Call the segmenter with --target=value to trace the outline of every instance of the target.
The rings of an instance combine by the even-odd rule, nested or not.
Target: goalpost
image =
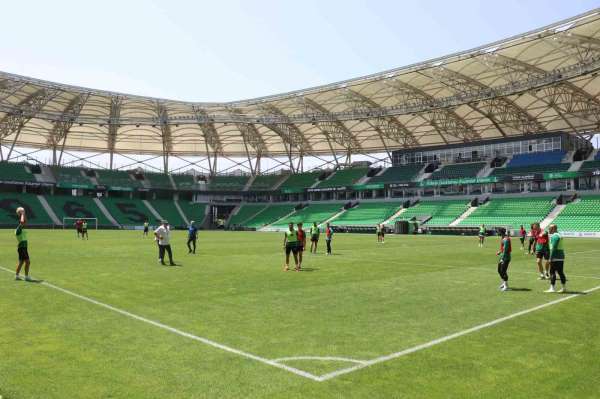
[[[84,220],[89,222],[87,223],[93,222],[94,224],[94,229],[97,230],[98,228],[98,219],[96,218],[91,218],[79,217],[81,218],[75,217],[63,217],[63,229],[70,228],[68,227],[74,228],[74,225],[75,221],[80,220]]]

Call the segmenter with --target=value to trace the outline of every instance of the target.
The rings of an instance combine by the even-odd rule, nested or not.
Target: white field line
[[[319,377],[308,372],[281,364],[275,361],[224,345],[206,338],[200,337],[169,326],[164,324],[129,312],[101,302],[46,282],[40,282],[45,286],[82,300],[96,305],[128,317],[151,325],[181,336],[187,338],[197,341],[209,346],[269,365],[292,373],[315,381],[319,381]],[[1,270],[11,273],[15,272],[0,266]]]
[[[335,357],[326,357],[304,356],[281,358],[272,360],[227,346],[208,339],[191,334],[166,325],[92,299],[43,281],[41,284],[77,298],[126,316],[146,323],[173,333],[205,344],[237,355],[269,365],[318,382],[324,381],[374,365],[408,355],[437,345],[453,339],[458,338],[501,323],[574,298],[582,294],[573,294],[524,310],[452,334],[400,351],[368,360],[363,360]],[[357,365],[337,370],[333,372],[317,376],[308,372],[279,363],[288,360],[305,360],[339,360],[357,363]],[[587,294],[600,289],[600,285],[582,292]],[[12,274],[13,271],[0,266],[0,269]],[[470,267],[474,270],[488,270],[482,268]]]
[[[294,356],[292,357],[288,357],[273,359],[274,362],[284,362],[298,360],[306,360],[327,361],[337,361],[361,364],[365,364],[369,361],[349,358],[344,357],[326,356]]]
[[[319,376],[317,381],[324,381],[346,374],[377,364],[402,357],[434,346],[481,330],[530,313],[543,309],[580,296],[580,294],[572,294],[531,308],[472,327],[468,329],[457,332],[404,350],[369,360],[362,364],[338,370]],[[587,294],[600,289],[600,286],[596,286],[583,292]]]

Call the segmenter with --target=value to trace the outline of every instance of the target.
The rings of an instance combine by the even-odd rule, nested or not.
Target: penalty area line
[[[573,294],[518,312],[460,331],[404,350],[365,361],[361,364],[337,370],[333,372],[318,376],[318,381],[324,381],[346,374],[377,364],[402,357],[440,344],[502,323],[509,320],[558,304],[577,297],[581,296],[581,294]],[[586,290],[582,292],[586,294],[591,293],[600,289],[600,285]]]
[[[279,363],[275,361],[234,348],[203,337],[197,336],[156,321],[143,317],[113,306],[65,289],[47,282],[43,281],[40,284],[84,301],[104,308],[127,317],[146,323],[158,328],[168,331],[172,333],[204,344],[221,350],[277,368],[284,370],[297,375],[303,377],[316,381],[320,381],[320,377],[302,370]],[[14,271],[0,266],[0,270],[10,273],[14,273]]]

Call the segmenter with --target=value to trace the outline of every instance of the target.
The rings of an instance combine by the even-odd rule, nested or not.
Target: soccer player
[[[549,238],[548,233],[539,228],[535,231],[537,231],[536,243],[535,247],[537,268],[540,275],[539,279],[542,280],[546,279],[550,277],[549,272],[550,265],[549,258]],[[544,259],[546,264],[542,265],[542,264]]]
[[[505,228],[500,230],[501,237],[501,241],[500,250],[496,253],[499,257],[498,268],[497,268],[499,276],[501,277],[502,282],[499,289],[503,292],[509,290],[508,281],[509,278],[507,272],[511,259],[511,253],[512,249],[510,237],[509,233]]]
[[[194,221],[190,221],[190,225],[188,228],[188,236],[187,245],[189,252],[187,253],[191,253],[195,254],[196,249],[197,233],[198,229],[196,228],[195,223]],[[193,244],[193,249],[192,247],[190,244]]]
[[[377,223],[376,228],[377,242],[380,243],[381,241],[381,225]]]
[[[89,240],[88,229],[88,225],[87,221],[83,220],[82,219],[81,230],[81,238],[84,239]]]
[[[549,226],[549,231],[551,235],[549,247],[550,247],[550,280],[551,284],[549,289],[545,291],[550,293],[555,292],[556,274],[560,275],[561,286],[560,293],[566,293],[566,277],[564,273],[564,261],[565,257],[563,240],[557,230],[557,226],[553,224]]]
[[[20,207],[16,210],[19,219],[19,223],[15,231],[16,238],[18,243],[17,249],[18,255],[18,262],[16,270],[15,280],[23,280],[20,276],[20,272],[24,264],[25,266],[25,281],[34,281],[29,277],[30,264],[30,260],[28,252],[28,248],[27,233],[25,229],[26,225],[26,217],[24,208]]]
[[[325,236],[327,249],[326,255],[331,255],[332,253],[331,244],[334,232],[332,227],[331,227],[329,223],[327,223],[325,231],[326,238]]]
[[[479,229],[478,237],[479,241],[478,247],[483,247],[485,237],[486,233],[485,225],[483,224],[482,224]]]
[[[143,232],[143,236],[148,236],[149,228],[149,223],[147,220],[144,222],[143,229],[144,227]]]
[[[528,254],[532,254],[532,256],[535,252],[534,244],[537,236],[537,225],[538,224],[534,223],[530,225],[529,237],[528,246]]]
[[[523,225],[520,225],[519,235],[521,246],[521,250],[524,250],[524,243],[526,236],[526,232]]]
[[[286,258],[285,260],[284,271],[289,271],[289,263],[290,253],[294,254],[293,255],[295,264],[295,268],[298,269],[298,236],[297,232],[294,228],[294,223],[289,223],[288,230],[285,232],[283,244],[285,251]]]
[[[313,225],[310,230],[311,238],[311,253],[316,253],[320,234],[320,230],[316,222],[313,222]]]
[[[303,222],[297,223],[297,227],[298,249],[298,266],[296,270],[296,271],[300,271],[302,266],[303,257],[303,253],[305,248],[306,242],[306,234],[304,230],[303,229],[303,223],[301,223]]]
[[[74,224],[74,225],[76,229],[77,234],[77,238],[81,238],[80,237],[82,234],[82,225],[83,221],[80,219],[78,219]]]
[[[380,233],[381,243],[385,243],[385,228],[383,224],[380,224]]]
[[[169,263],[172,267],[176,265],[173,260],[172,254],[172,250],[170,244],[170,231],[169,224],[167,220],[163,220],[161,225],[153,232],[158,242],[159,250],[159,262],[163,265],[165,265],[164,260],[165,251],[167,252],[169,259]]]

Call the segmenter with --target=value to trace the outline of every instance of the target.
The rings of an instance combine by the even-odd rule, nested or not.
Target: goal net
[[[87,221],[88,223],[88,228],[98,229],[98,219],[96,218],[87,218],[83,217],[79,218],[73,217],[63,217],[63,229],[66,229],[71,228],[75,229],[75,222],[79,220]]]

